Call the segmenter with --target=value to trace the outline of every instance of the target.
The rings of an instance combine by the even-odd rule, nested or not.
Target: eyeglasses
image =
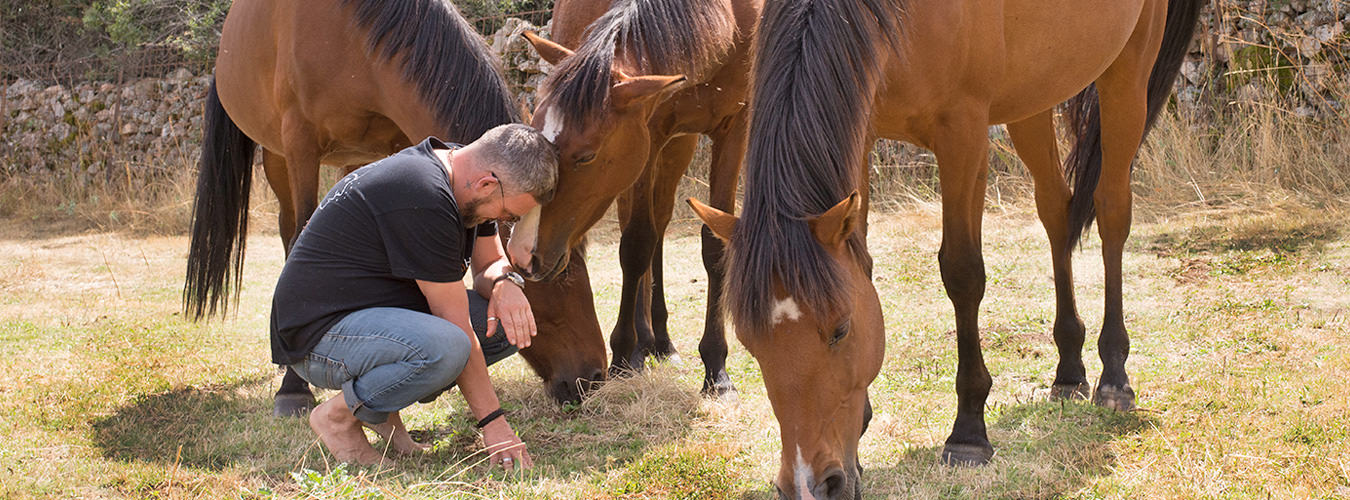
[[[520,218],[520,216],[512,213],[507,209],[505,199],[504,190],[504,186],[500,178],[493,172],[488,172],[498,183],[501,200],[501,208],[503,215],[497,219],[507,223],[516,223]]]

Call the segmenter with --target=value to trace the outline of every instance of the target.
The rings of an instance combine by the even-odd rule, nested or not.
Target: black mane
[[[900,49],[903,0],[779,0],[767,2],[757,33],[751,120],[745,167],[745,193],[742,213],[730,245],[725,301],[739,332],[768,332],[776,282],[810,314],[849,309],[843,275],[809,229],[806,218],[822,213],[855,191],[868,189],[859,183],[860,166],[866,155],[874,95],[881,84],[884,52]],[[864,240],[856,233],[846,242],[855,256],[867,256]]]
[[[560,63],[542,85],[542,94],[550,95],[567,122],[578,123],[598,115],[607,103],[612,82],[612,71],[616,57],[622,57],[628,69],[647,74],[681,74],[692,75],[724,55],[734,42],[736,26],[728,4],[718,0],[615,0],[608,11],[589,25],[583,43],[573,55]]]
[[[368,49],[387,60],[400,61],[405,79],[414,83],[425,103],[431,107],[444,130],[446,140],[466,143],[476,139],[489,129],[498,125],[520,121],[514,99],[505,82],[498,64],[483,40],[448,0],[402,0],[393,2],[376,0],[343,0],[344,5],[355,10],[357,23],[368,31]],[[409,138],[415,142],[422,138]]]

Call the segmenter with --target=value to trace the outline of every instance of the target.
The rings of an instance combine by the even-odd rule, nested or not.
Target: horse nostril
[[[843,470],[837,467],[832,467],[825,475],[823,480],[818,483],[813,489],[813,493],[817,498],[826,499],[833,499],[844,498],[848,487],[847,478]]]

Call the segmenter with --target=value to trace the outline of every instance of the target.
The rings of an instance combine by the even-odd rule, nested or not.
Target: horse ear
[[[657,95],[667,90],[671,90],[686,80],[685,75],[652,75],[650,76],[641,76],[623,79],[612,88],[611,94],[614,99],[615,107],[625,107]]]
[[[842,244],[857,228],[859,221],[859,212],[861,208],[861,197],[856,189],[846,198],[819,216],[808,219],[808,224],[819,241],[828,248],[835,248]]]
[[[567,57],[573,55],[573,51],[554,42],[543,38],[539,36],[532,30],[524,31],[524,36],[539,54],[541,58],[550,64],[555,65]]]
[[[735,225],[738,221],[738,217],[704,204],[693,198],[690,198],[686,200],[697,215],[710,229],[717,237],[725,242],[729,242],[734,230]]]

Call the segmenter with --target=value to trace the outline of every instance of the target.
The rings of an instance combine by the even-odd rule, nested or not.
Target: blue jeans
[[[347,405],[361,421],[372,424],[384,423],[388,416],[420,400],[428,401],[453,384],[467,363],[471,345],[465,333],[453,323],[433,315],[400,308],[371,308],[353,312],[332,327],[305,359],[290,366],[303,378],[315,386],[327,389],[341,389]],[[516,352],[500,331],[491,338],[485,336],[485,319],[474,316],[485,316],[486,301],[470,290],[471,316],[478,337],[490,364]]]

